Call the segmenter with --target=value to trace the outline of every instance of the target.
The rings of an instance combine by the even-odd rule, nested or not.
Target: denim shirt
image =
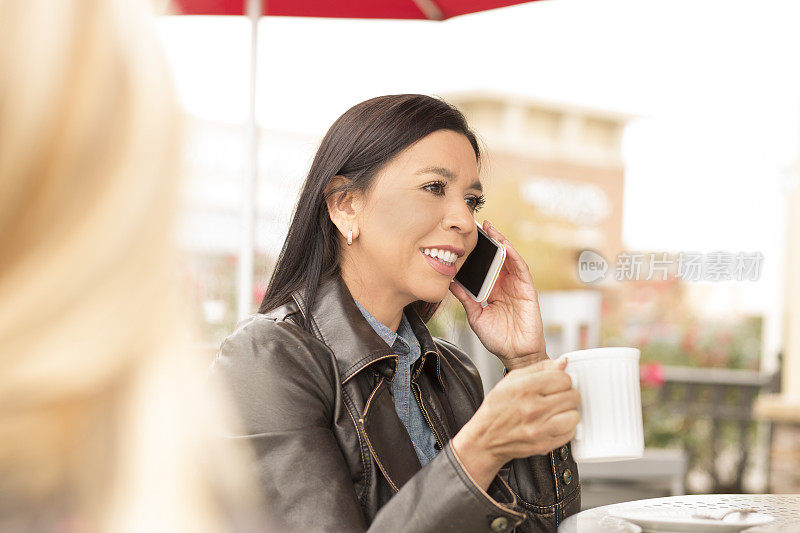
[[[392,384],[393,399],[396,411],[407,430],[421,465],[424,466],[436,456],[438,451],[435,447],[436,440],[422,413],[420,408],[411,390],[411,370],[413,365],[421,356],[420,346],[404,313],[397,332],[393,331],[368,312],[359,302],[353,299],[364,317],[375,331],[394,351],[398,358],[397,369]]]

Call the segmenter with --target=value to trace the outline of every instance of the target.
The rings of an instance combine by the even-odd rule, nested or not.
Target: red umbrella
[[[435,20],[442,20],[464,14],[524,3],[532,0],[386,0],[382,1],[346,0],[333,1],[329,0],[263,0],[260,14],[276,16],[292,16],[350,18],[430,19]],[[215,15],[246,15],[246,0],[175,0],[178,11],[184,14]]]
[[[249,154],[244,182],[242,220],[243,236],[238,267],[238,293],[237,312],[238,320],[244,319],[252,312],[255,193],[257,178],[257,154],[258,132],[255,113],[256,97],[256,59],[258,36],[258,21],[262,15],[339,18],[392,19],[417,19],[442,20],[464,14],[530,2],[535,0],[285,0],[171,0],[178,14],[193,15],[247,15],[251,21],[251,38],[250,117],[248,125]]]

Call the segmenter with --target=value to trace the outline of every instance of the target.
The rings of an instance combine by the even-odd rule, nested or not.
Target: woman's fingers
[[[580,416],[576,409],[571,409],[556,414],[549,418],[545,425],[547,434],[554,437],[572,432],[580,421]]]
[[[529,267],[522,257],[507,238],[487,220],[484,223],[484,230],[492,237],[502,243],[506,251],[506,264],[509,271],[515,274],[524,281],[533,283]]]
[[[477,427],[479,432],[486,435],[486,442],[490,442],[495,456],[506,461],[515,458],[544,454],[572,439],[580,417],[577,408],[580,402],[580,395],[572,386],[571,377],[563,370],[567,360],[563,357],[556,360],[546,360],[521,368],[513,370],[489,392],[468,426]]]
[[[572,429],[563,433],[556,435],[552,436],[552,444],[551,451],[569,442],[574,438],[576,431],[574,427]]]
[[[482,309],[481,305],[470,297],[466,290],[457,283],[452,281],[450,285],[450,290],[454,295],[463,305],[467,314],[468,319],[472,320],[479,315]]]
[[[570,389],[568,390],[559,392],[546,396],[542,401],[546,402],[549,406],[549,408],[546,416],[550,418],[565,411],[572,410],[576,410],[580,405],[580,393],[574,389]]]
[[[534,373],[527,379],[528,383],[522,386],[527,386],[538,394],[546,396],[572,389],[572,384],[570,376],[560,368],[549,368]]]

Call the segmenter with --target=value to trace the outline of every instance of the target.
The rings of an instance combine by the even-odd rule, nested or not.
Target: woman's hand
[[[450,284],[450,290],[464,306],[469,324],[487,350],[497,356],[509,371],[546,359],[545,342],[537,292],[528,265],[507,239],[487,220],[483,226],[485,231],[504,246],[506,253],[506,258],[488,300],[488,304],[485,308],[471,298],[464,289],[454,282]]]
[[[488,394],[474,415],[453,438],[452,447],[464,467],[479,486],[485,490],[500,468],[512,459],[544,454],[569,442],[575,434],[575,428],[580,419],[577,409],[580,403],[580,394],[572,386],[570,377],[564,370],[566,359],[562,358],[556,361],[547,360],[508,373]]]

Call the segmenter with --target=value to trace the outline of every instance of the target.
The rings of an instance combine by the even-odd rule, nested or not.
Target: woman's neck
[[[374,280],[375,276],[365,276],[342,266],[341,275],[353,298],[373,316],[393,331],[397,332],[402,318],[403,308],[412,301],[406,301],[394,291],[376,283],[370,283],[365,280]]]

